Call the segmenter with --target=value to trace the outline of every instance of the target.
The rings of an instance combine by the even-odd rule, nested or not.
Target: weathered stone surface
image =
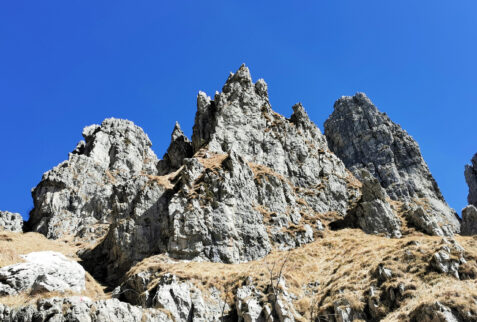
[[[162,160],[159,161],[158,166],[158,171],[159,175],[167,174],[176,170],[182,165],[185,158],[190,158],[193,154],[193,150],[192,143],[185,135],[182,131],[179,124],[176,122],[174,129],[171,135],[171,142],[166,154],[164,155]]]
[[[96,249],[82,256],[89,261],[106,260],[107,264],[96,267],[106,267],[108,277],[127,270],[132,264],[153,253],[167,253],[173,258],[235,263],[264,257],[275,246],[282,249],[293,248],[312,241],[323,229],[323,220],[332,213],[342,217],[360,198],[360,188],[357,181],[338,158],[327,149],[326,139],[311,121],[300,104],[295,105],[290,120],[271,111],[264,80],[252,82],[248,68],[243,66],[228,78],[222,93],[217,93],[213,101],[203,93],[198,94],[198,105],[192,140],[193,156],[190,151],[190,143],[177,125],[174,131],[171,144],[163,160],[159,162],[157,173],[145,179],[135,178],[132,185],[125,185],[120,210],[117,202],[113,206],[114,218],[107,237]]]
[[[365,314],[362,312],[357,311],[352,308],[348,300],[344,299],[339,299],[341,300],[336,301],[333,306],[334,311],[334,315],[336,322],[351,322],[355,320],[359,320],[364,318]]]
[[[387,200],[388,197],[385,191],[381,186],[378,180],[365,169],[361,169],[357,171],[358,177],[362,183],[362,197],[355,209],[351,210],[346,217],[342,220],[344,225],[348,227],[358,227],[367,233],[372,234],[384,234],[389,237],[401,237],[401,223],[399,219],[393,211]]]
[[[140,178],[146,175],[156,173],[157,159],[150,147],[151,143],[142,129],[136,126],[130,121],[111,118],[103,121],[102,125],[92,125],[85,128],[82,133],[85,141],[81,141],[66,161],[44,174],[41,182],[32,192],[35,208],[31,211],[28,223],[28,229],[44,234],[49,238],[56,238],[69,234],[77,234],[83,227],[90,227],[98,223],[110,223],[113,216],[120,216],[118,207],[126,207],[144,186],[145,181]]]
[[[273,321],[286,322],[293,322],[297,319],[300,320],[304,318],[295,310],[293,303],[293,296],[288,291],[284,280],[282,278],[279,282],[281,288],[269,294],[265,294],[255,288],[251,281],[247,281],[245,285],[236,290],[235,302],[238,318],[239,321],[250,322]],[[264,302],[263,298],[267,298],[269,300]]]
[[[162,275],[152,289],[147,289],[154,278],[150,272],[146,271],[141,271],[128,278],[126,282],[121,285],[120,295],[120,299],[124,299],[130,303],[144,307],[157,308],[167,311],[177,321],[188,321],[192,319],[194,321],[220,321],[222,317],[226,318],[230,314],[231,310],[230,306],[221,299],[220,294],[217,290],[202,291],[188,281],[181,281],[175,275],[169,274]]]
[[[6,322],[43,321],[53,321],[64,322],[68,321],[101,322],[119,321],[124,322],[173,322],[166,313],[153,309],[143,309],[114,299],[93,301],[86,297],[70,297],[68,298],[56,298],[40,299],[34,304],[17,307],[9,307],[0,303],[0,320]]]
[[[236,73],[230,75],[221,93],[216,93],[213,101],[203,93],[199,93],[197,102],[198,106],[192,139],[195,152],[205,145],[209,151],[217,153],[226,153],[232,150],[250,162],[265,166],[289,179],[293,185],[303,188],[323,186],[319,192],[305,199],[315,212],[337,211],[345,215],[348,205],[348,199],[354,195],[346,186],[346,180],[349,176],[342,162],[328,150],[326,138],[309,118],[301,104],[295,104],[292,116],[288,119],[272,111],[268,97],[266,84],[262,79],[253,84],[248,68],[242,65]]]
[[[363,93],[359,93],[352,97],[343,97],[334,104],[334,111],[325,123],[325,133],[331,150],[342,159],[346,166],[353,172],[365,168],[379,180],[391,199],[408,203],[412,205],[424,204],[423,210],[427,217],[424,221],[433,220],[443,229],[431,229],[422,226],[422,221],[414,220],[418,228],[428,233],[440,235],[450,235],[460,231],[460,225],[456,213],[446,203],[420,152],[418,144],[398,125],[392,122],[385,113],[381,113]]]
[[[465,250],[454,239],[448,240],[443,237],[442,243],[443,245],[440,250],[435,253],[434,254],[431,260],[430,266],[435,270],[441,273],[449,274],[453,276],[458,279],[460,278],[459,273],[459,266],[462,264],[467,263],[463,255]]]
[[[473,205],[477,207],[477,154],[475,154],[472,159],[470,164],[465,166],[465,178],[468,185],[469,186],[468,203]]]
[[[32,293],[57,291],[62,292],[67,291],[80,292],[85,289],[85,270],[77,262],[68,259],[63,255],[59,253],[48,251],[30,253],[21,257],[26,261],[24,262],[0,268],[0,295],[14,295],[20,292],[30,292]]]
[[[451,322],[474,321],[470,316],[469,319],[462,319],[457,315],[448,307],[437,301],[433,303],[426,303],[421,305],[412,311],[410,315],[410,322]]]
[[[471,235],[477,235],[477,209],[474,205],[469,205],[462,210],[462,215],[461,234],[464,235],[470,236]]]
[[[8,231],[17,232],[22,232],[23,230],[23,220],[21,215],[17,213],[12,213],[8,211],[0,211],[0,231],[4,230]]]

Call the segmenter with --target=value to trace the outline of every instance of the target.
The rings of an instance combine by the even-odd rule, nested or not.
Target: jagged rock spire
[[[460,225],[455,212],[446,203],[420,152],[418,144],[399,125],[392,122],[386,114],[380,112],[364,93],[358,93],[352,97],[343,97],[336,101],[333,112],[325,123],[325,133],[331,150],[340,157],[348,168],[355,173],[360,169],[366,169],[378,179],[387,192],[390,198],[410,205],[413,210],[410,211],[409,219],[422,230],[430,234],[447,235],[460,231]],[[426,219],[424,220],[419,214],[426,214]]]
[[[171,142],[166,154],[164,155],[163,159],[158,164],[158,174],[162,175],[176,170],[182,165],[184,159],[192,156],[193,152],[192,143],[183,132],[178,122],[176,122],[173,131],[171,135]]]
[[[473,205],[477,207],[477,154],[475,154],[472,159],[470,164],[465,166],[465,178],[467,183],[469,187],[468,199],[468,203]]]

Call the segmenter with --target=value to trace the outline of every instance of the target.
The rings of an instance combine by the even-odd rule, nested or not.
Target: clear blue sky
[[[200,89],[211,95],[222,86],[230,71],[234,71],[244,62],[250,67],[253,79],[263,78],[267,81],[272,105],[279,113],[289,117],[293,103],[301,101],[321,130],[337,98],[364,91],[379,108],[404,127],[419,143],[424,156],[446,199],[459,212],[466,204],[467,188],[463,174],[464,166],[477,150],[477,1],[382,1],[285,1],[2,1],[0,8],[0,104],[1,111],[0,209],[20,212],[25,218],[32,206],[30,191],[40,180],[43,173],[63,161],[81,138],[82,128],[111,116],[130,119],[145,129],[153,143],[153,148],[160,158],[166,150],[175,121],[179,121],[187,135],[191,135],[195,109],[196,94]]]

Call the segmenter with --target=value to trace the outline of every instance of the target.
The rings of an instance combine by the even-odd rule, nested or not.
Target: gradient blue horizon
[[[302,102],[313,121],[323,130],[323,124],[333,109],[334,101],[344,95],[365,92],[381,111],[386,113],[416,139],[424,157],[449,204],[459,212],[465,206],[468,190],[462,171],[477,149],[475,129],[477,92],[477,2],[473,1],[347,1],[297,1],[292,4],[282,1],[129,2],[125,1],[11,1],[0,3],[0,95],[2,139],[2,155],[0,159],[0,210],[19,212],[26,218],[33,205],[30,190],[40,182],[43,173],[65,160],[81,138],[82,127],[113,117],[130,119],[143,128],[153,143],[153,149],[160,158],[166,150],[175,121],[179,122],[187,135],[191,136],[197,91],[201,90],[210,95],[221,88],[228,75],[244,63],[250,68],[253,79],[264,78],[268,84],[271,103],[276,111],[288,117],[293,103]]]

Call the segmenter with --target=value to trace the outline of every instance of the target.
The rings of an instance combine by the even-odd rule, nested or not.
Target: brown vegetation
[[[72,238],[67,238],[60,240],[49,240],[42,234],[30,232],[25,234],[2,231],[0,234],[0,267],[6,266],[22,262],[24,260],[19,256],[30,252],[47,251],[53,251],[61,253],[70,259],[78,261],[80,259],[75,255],[79,248],[77,245],[71,243]],[[32,295],[26,293],[13,296],[8,296],[0,297],[0,303],[12,306],[20,306],[26,304],[35,302],[38,298],[48,298],[58,296],[80,295],[88,297],[94,300],[106,298],[110,296],[104,292],[104,287],[100,284],[88,273],[86,273],[86,290],[79,294],[75,294],[70,292],[66,293],[51,292]]]
[[[266,269],[273,263],[280,263],[288,255],[288,261],[283,270],[283,275],[287,282],[288,290],[298,297],[295,304],[298,311],[306,318],[310,319],[310,311],[317,315],[326,314],[337,300],[346,299],[354,309],[362,311],[366,307],[370,287],[377,284],[376,269],[380,264],[393,271],[393,278],[380,286],[384,290],[394,287],[402,283],[407,287],[402,301],[394,311],[385,313],[389,321],[400,319],[421,303],[438,299],[453,306],[464,305],[475,308],[477,296],[476,280],[457,280],[451,276],[434,272],[428,268],[432,255],[442,246],[440,237],[416,235],[393,239],[370,235],[354,229],[327,232],[324,237],[312,243],[287,252],[275,250],[263,259],[239,264],[228,264],[204,262],[192,262],[172,261],[164,255],[157,255],[144,260],[129,271],[128,276],[144,270],[148,270],[155,273],[157,278],[165,273],[172,273],[183,279],[189,280],[202,290],[214,287],[227,293],[227,298],[233,298],[233,292],[250,276],[259,290],[265,291],[269,283],[270,274]],[[466,255],[474,267],[477,253],[477,240],[470,237],[458,237],[458,241],[467,249],[471,249]],[[152,287],[157,283],[153,281],[148,287]]]

